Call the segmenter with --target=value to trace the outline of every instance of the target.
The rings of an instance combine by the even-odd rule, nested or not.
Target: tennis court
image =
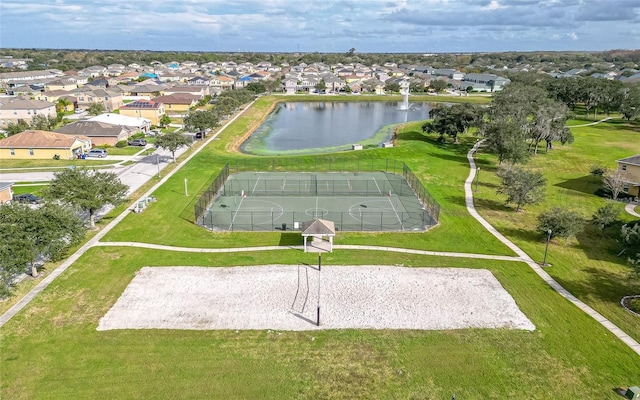
[[[201,225],[213,230],[236,231],[248,231],[299,230],[303,222],[318,218],[333,221],[337,230],[348,231],[422,231],[437,223],[402,176],[384,172],[243,172],[228,176],[212,197],[207,209],[202,212],[196,222]]]

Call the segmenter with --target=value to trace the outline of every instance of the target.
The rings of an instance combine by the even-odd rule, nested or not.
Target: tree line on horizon
[[[327,64],[348,63],[376,64],[381,65],[388,62],[399,64],[426,65],[436,68],[457,68],[465,72],[484,72],[500,70],[504,67],[527,64],[536,65],[548,72],[555,70],[565,71],[575,68],[584,68],[598,72],[606,70],[607,65],[613,63],[620,68],[637,68],[640,61],[640,50],[613,50],[598,52],[545,51],[527,52],[494,52],[440,53],[429,54],[419,53],[361,53],[352,48],[343,53],[297,52],[216,52],[128,50],[37,49],[2,49],[2,55],[17,58],[28,58],[34,61],[28,65],[30,70],[53,68],[63,70],[78,70],[94,65],[125,64],[136,63],[148,65],[152,62],[157,61],[162,63],[192,61],[201,64],[211,62],[233,61],[237,63],[246,62],[258,63],[264,61],[277,65],[322,62]]]

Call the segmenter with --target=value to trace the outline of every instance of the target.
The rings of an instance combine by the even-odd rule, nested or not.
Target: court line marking
[[[373,179],[373,180],[380,194],[382,194],[382,192],[378,184],[376,179],[375,178],[374,176]]]
[[[391,196],[389,196],[388,199],[393,210],[401,226],[401,228],[404,232],[405,229],[400,217],[399,217],[398,213],[391,200]]]
[[[260,176],[258,176],[258,179],[257,179],[252,191],[252,195],[254,193],[257,187],[258,183],[260,180]]]
[[[234,215],[231,222],[228,230],[231,231],[236,217],[238,215],[238,211],[240,210],[242,203],[244,199],[244,197],[242,197],[239,204],[234,213]]]

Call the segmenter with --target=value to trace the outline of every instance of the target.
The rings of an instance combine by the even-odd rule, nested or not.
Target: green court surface
[[[302,172],[244,172],[229,176],[198,220],[198,224],[213,230],[238,231],[299,230],[303,222],[318,219],[333,221],[337,230],[346,231],[420,231],[437,224],[402,176],[383,172],[308,173]]]

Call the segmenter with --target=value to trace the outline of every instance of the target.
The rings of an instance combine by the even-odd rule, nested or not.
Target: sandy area
[[[99,322],[98,330],[125,329],[236,329],[310,330],[319,329],[405,329],[438,330],[471,328],[501,328],[535,330],[534,326],[520,310],[513,299],[488,270],[449,268],[412,268],[389,266],[323,266],[320,275],[320,326],[315,326],[318,301],[318,266],[271,266],[214,268],[192,267],[145,267],[140,270],[115,304]]]

